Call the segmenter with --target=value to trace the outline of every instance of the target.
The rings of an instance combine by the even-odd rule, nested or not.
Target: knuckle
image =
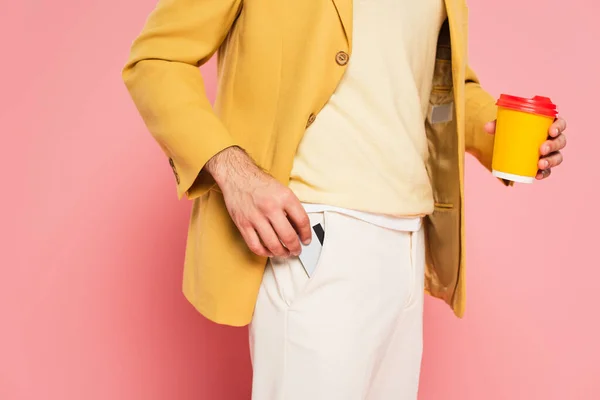
[[[563,145],[562,139],[558,140],[556,140],[553,147],[554,147],[554,151],[560,151],[558,150],[562,149]]]
[[[238,227],[242,229],[248,229],[252,227],[252,225],[249,219],[245,218],[238,218],[236,219]]]
[[[277,209],[277,205],[273,198],[269,197],[262,200],[258,205],[259,210],[260,210],[264,213],[270,213]]]
[[[310,220],[307,214],[303,212],[299,219],[299,223],[302,228],[308,229],[308,228],[310,224]]]
[[[241,221],[240,214],[237,210],[238,209],[231,208],[229,211],[230,217],[231,215],[232,220],[237,221]]]
[[[277,239],[273,238],[265,239],[263,238],[264,243],[267,248],[271,251],[276,254],[277,253],[283,249],[280,242]]]
[[[301,203],[297,196],[290,190],[286,188],[286,193],[285,197],[286,205],[293,207],[301,208],[303,210]]]
[[[297,238],[294,232],[287,232],[282,235],[281,238],[288,248],[291,249],[291,247],[296,247],[297,245]]]
[[[258,224],[264,217],[263,218],[263,213],[259,210],[257,209],[250,213],[248,220],[249,224],[253,226]]]
[[[265,211],[265,215],[267,216],[269,220],[274,221],[278,221],[281,212],[280,208],[276,207],[273,207],[268,210]]]
[[[278,199],[280,202],[280,204],[286,204],[292,200],[293,200],[293,194],[290,189],[285,189],[279,194]]]
[[[293,193],[289,188],[285,187],[284,187],[280,194],[282,198],[287,199],[293,197]]]

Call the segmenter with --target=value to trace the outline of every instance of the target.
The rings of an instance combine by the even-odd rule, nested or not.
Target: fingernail
[[[543,153],[546,154],[549,152],[550,148],[547,144],[546,146],[543,147]]]
[[[545,159],[542,163],[544,169],[548,167],[549,166],[549,162],[546,160]]]
[[[555,129],[555,134],[558,135],[560,134],[560,129],[558,128]]]
[[[304,245],[309,245],[311,243],[311,239],[309,239],[311,238],[307,239],[303,241]]]

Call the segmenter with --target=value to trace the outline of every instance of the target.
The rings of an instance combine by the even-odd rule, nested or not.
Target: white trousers
[[[308,278],[298,258],[271,260],[265,271],[250,329],[250,345],[253,369],[252,400],[416,400],[422,353],[423,287],[425,255],[423,230],[416,232],[402,232],[379,227],[348,216],[332,212],[308,214],[312,223],[321,222],[325,231],[324,247],[313,276]]]

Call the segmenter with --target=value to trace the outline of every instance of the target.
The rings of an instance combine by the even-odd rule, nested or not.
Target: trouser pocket
[[[311,227],[320,224],[324,232],[323,244],[316,264],[310,278],[308,275],[299,257],[285,258],[272,258],[268,266],[271,270],[278,289],[279,295],[284,302],[289,307],[303,296],[312,284],[319,279],[323,266],[323,260],[326,255],[328,246],[328,212],[322,212],[318,213],[308,213]],[[314,231],[312,233],[312,243],[320,243]]]

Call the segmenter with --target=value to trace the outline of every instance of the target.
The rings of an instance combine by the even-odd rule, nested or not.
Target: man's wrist
[[[236,172],[241,172],[250,168],[257,168],[248,154],[241,148],[237,146],[233,146],[225,149],[215,155],[206,163],[205,168],[212,176],[216,183],[222,188],[225,183],[233,178]]]

